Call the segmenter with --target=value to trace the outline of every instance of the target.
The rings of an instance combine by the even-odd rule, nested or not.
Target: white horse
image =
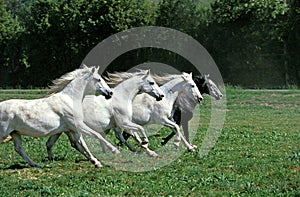
[[[136,139],[148,155],[152,156],[156,156],[156,153],[148,148],[148,139],[143,127],[133,122],[132,121],[132,101],[139,92],[144,92],[156,98],[157,101],[161,100],[164,96],[163,92],[160,89],[151,76],[149,71],[144,71],[140,71],[135,73],[119,73],[109,74],[109,80],[108,84],[115,86],[113,90],[114,92],[112,99],[108,100],[98,96],[89,96],[85,97],[83,104],[84,120],[87,125],[93,129],[103,133],[108,131],[112,128],[119,127],[123,129],[132,130],[135,132],[139,131],[144,139],[142,141],[136,134]],[[50,137],[46,144],[49,159],[52,159],[52,147],[61,134],[59,134]],[[78,148],[75,145],[74,148]]]
[[[136,123],[141,125],[158,124],[166,126],[172,129],[172,130],[177,136],[174,142],[174,146],[178,147],[181,140],[183,141],[185,146],[191,151],[195,151],[195,148],[188,143],[185,139],[180,132],[179,126],[174,122],[170,120],[172,116],[173,107],[176,100],[180,94],[184,94],[188,96],[190,100],[196,103],[200,103],[203,98],[192,78],[192,74],[183,73],[180,75],[167,75],[162,77],[154,76],[154,79],[160,84],[164,84],[160,88],[164,93],[165,97],[163,101],[159,102],[155,102],[152,98],[145,94],[141,94],[136,96],[133,102],[133,121]],[[133,151],[136,151],[130,144],[122,139],[122,135],[118,138],[123,142]]]
[[[105,96],[108,98],[112,96],[112,91],[98,73],[99,68],[89,68],[85,66],[84,67],[64,75],[60,78],[54,81],[54,86],[51,88],[47,97],[38,99],[30,100],[15,99],[4,101],[0,103],[0,143],[2,143],[4,139],[11,135],[13,139],[16,152],[20,154],[32,167],[42,167],[30,159],[23,149],[21,135],[33,137],[42,137],[54,135],[59,133],[66,132],[71,137],[78,148],[78,150],[94,163],[96,167],[101,167],[101,163],[91,154],[82,137],[81,133],[89,134],[98,138],[115,152],[119,151],[95,131],[90,128],[83,122],[82,103],[83,98],[88,93],[89,88]]]
[[[189,98],[186,94],[180,94],[175,103],[172,114],[172,118],[177,124],[182,126],[184,132],[185,138],[188,142],[190,142],[189,138],[189,134],[188,123],[193,117],[194,111],[198,103]],[[213,97],[217,100],[220,100],[223,96],[223,95],[217,86],[209,77],[209,75],[200,76],[198,75],[193,78],[194,81],[198,88],[202,94],[207,94]],[[173,132],[163,139],[162,145],[164,145],[177,133]]]

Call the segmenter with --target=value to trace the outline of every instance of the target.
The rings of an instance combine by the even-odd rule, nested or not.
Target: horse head
[[[182,77],[186,83],[184,86],[184,90],[186,94],[187,95],[191,97],[191,99],[193,99],[200,103],[203,99],[203,98],[198,88],[197,87],[197,86],[193,80],[192,75],[192,73],[189,74],[184,72],[182,73]]]
[[[203,76],[199,76],[199,75],[194,78],[194,80],[199,89],[202,93],[204,93],[208,94],[212,96],[217,100],[220,100],[223,96],[223,95],[215,83],[210,79],[209,74]]]
[[[164,95],[162,91],[154,80],[150,74],[150,70],[145,70],[142,79],[141,91],[147,93],[152,96],[158,101],[163,100],[161,99],[165,96]]]

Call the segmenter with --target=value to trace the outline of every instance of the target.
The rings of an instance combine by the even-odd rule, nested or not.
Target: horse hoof
[[[150,157],[158,157],[158,155],[159,154],[155,153]]]
[[[142,153],[142,151],[136,150],[137,151],[134,151],[132,152],[138,155]]]
[[[3,140],[3,142],[7,142],[13,139],[12,138],[9,134],[9,136]]]
[[[158,154],[154,152],[151,152],[149,155],[149,156],[154,157],[158,157]]]
[[[112,153],[117,154],[121,153],[120,152],[118,149],[114,149],[113,148]]]
[[[40,168],[44,168],[42,166],[37,164],[34,164],[30,166],[33,166],[31,167]]]
[[[96,166],[94,167],[98,168],[102,168],[103,167],[101,163],[99,163],[94,165]]]
[[[195,145],[193,145],[191,146],[195,148],[193,149],[197,149],[197,146]]]
[[[188,148],[188,151],[193,152],[195,152],[195,148],[192,146]]]
[[[176,148],[180,147],[179,146],[179,142],[174,142],[175,149]]]

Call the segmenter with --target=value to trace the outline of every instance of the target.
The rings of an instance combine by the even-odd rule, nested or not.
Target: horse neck
[[[160,87],[162,91],[163,91],[165,95],[165,99],[169,101],[169,102],[173,104],[180,93],[184,92],[183,91],[184,80],[181,78],[176,78],[166,83],[162,86]]]
[[[85,95],[86,95],[87,85],[89,82],[89,80],[87,80],[81,77],[77,78],[76,78],[69,83],[61,92],[63,94],[68,96],[72,98],[73,102],[78,101],[80,101],[81,104],[83,100]]]
[[[200,84],[199,78],[197,83],[196,81],[196,83],[198,88],[202,95],[203,94],[209,94],[208,87],[207,89],[207,84],[206,83],[208,82],[204,81],[204,82]]]
[[[197,102],[189,97],[183,92],[179,94],[175,102],[175,106],[179,107],[182,111],[186,111],[193,112],[195,107],[197,104]]]
[[[132,103],[133,101],[133,100],[139,91],[141,83],[142,82],[139,76],[134,76],[124,81],[117,85],[114,89],[113,99],[115,100],[128,101],[128,103]]]

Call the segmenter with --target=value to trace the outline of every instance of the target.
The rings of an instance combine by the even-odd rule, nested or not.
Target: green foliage
[[[264,23],[265,29],[263,30],[269,32],[272,39],[277,39],[281,41],[285,38],[294,24],[295,21],[294,18],[290,18],[291,13],[294,9],[295,3],[294,1],[278,0],[270,1],[272,0],[243,0],[245,1],[237,0],[228,0],[224,1],[220,0],[216,0],[212,5],[213,15],[216,21],[220,23],[231,23],[237,21],[246,20],[250,20],[255,25],[259,23]],[[257,28],[256,31],[260,31]]]
[[[0,0],[0,43],[2,46],[7,43],[8,40],[15,39],[15,37],[19,35],[24,29],[22,27],[19,22],[18,17],[14,17],[12,16],[10,11],[7,10],[7,6],[4,0]]]
[[[199,25],[199,12],[197,8],[197,4],[196,1],[192,0],[180,1],[182,0],[163,0],[159,3],[158,16],[156,20],[156,25],[161,26],[163,26],[173,28],[183,32],[193,34]]]
[[[24,33],[25,29],[21,24],[18,16],[14,16],[4,0],[0,0],[0,55],[1,53],[0,62],[0,78],[4,81],[9,79],[8,74],[15,73],[19,68],[19,64],[22,60],[22,48],[23,47],[19,46],[20,42],[20,36]],[[11,83],[16,83],[15,79],[11,79]]]
[[[271,21],[281,16],[286,14],[289,10],[289,4],[284,0],[272,0],[274,1],[268,0],[227,0],[223,1],[221,0],[217,0],[212,4],[212,8],[214,12],[214,15],[217,21],[222,23],[227,22],[231,22],[237,20],[242,17],[246,17],[248,16],[256,18],[258,20],[267,21]]]
[[[57,0],[40,0],[36,1],[26,0],[24,2],[15,0],[9,4],[14,16],[20,16],[21,23],[25,28],[18,43],[22,47],[21,54],[13,59],[18,65],[15,73],[18,73],[21,78],[16,84],[20,84],[25,87],[29,85],[38,86],[45,86],[52,79],[70,70],[78,67],[85,56],[93,47],[105,38],[115,33],[132,27],[144,25],[149,25],[154,23],[155,7],[151,1],[145,0],[108,0],[104,1],[92,0],[87,1],[81,0],[71,1]],[[12,50],[12,43],[10,43],[10,50]],[[7,34],[11,31],[6,28]],[[11,24],[7,26],[14,28]]]
[[[24,137],[24,147],[31,158],[45,167],[41,169],[30,168],[14,150],[12,141],[0,144],[0,187],[2,196],[172,196],[299,196],[299,188],[300,152],[299,145],[300,137],[299,132],[300,124],[299,120],[300,90],[273,91],[267,90],[246,90],[239,88],[226,88],[227,106],[226,120],[222,132],[214,149],[205,157],[200,158],[198,153],[186,152],[169,165],[151,172],[138,173],[119,171],[112,167],[106,166],[101,169],[97,169],[79,153],[71,147],[66,135],[62,135],[54,148],[55,161],[51,162],[46,159],[46,150],[45,143],[48,138],[32,138]],[[210,121],[210,97],[206,96],[200,107],[201,113],[199,130],[192,143],[200,147]],[[12,98],[13,93],[17,99],[30,95],[37,98],[43,96],[44,91],[27,91],[13,90],[5,91],[1,90],[0,99]],[[150,139],[150,144],[160,148],[160,139],[163,135],[158,135]],[[121,150],[126,148],[121,146]]]
[[[1,87],[45,87],[50,81],[68,71],[77,68],[90,50],[101,41],[114,33],[134,27],[149,25],[163,26],[173,28],[186,33],[199,41],[212,55],[220,69],[225,81],[231,84],[252,87],[287,87],[300,85],[300,60],[298,51],[300,50],[299,40],[300,34],[300,1],[296,0],[191,0],[164,0],[160,1],[146,0],[74,0],[70,1],[60,0],[0,0],[0,51],[2,55],[0,59],[0,81]],[[188,65],[181,61],[176,62],[177,56],[165,53],[142,50],[132,52],[132,56],[126,54],[118,61],[122,64],[126,62],[131,65],[121,65],[122,69],[151,60],[152,56],[159,54],[153,60],[160,60],[164,63],[170,63],[181,71],[183,67],[191,71]]]

